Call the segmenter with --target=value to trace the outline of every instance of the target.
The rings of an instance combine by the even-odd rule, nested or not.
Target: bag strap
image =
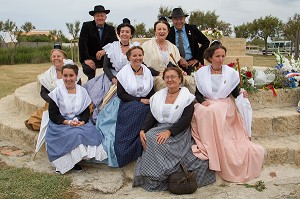
[[[181,161],[180,164],[181,168],[186,175],[188,175],[188,172],[185,164]]]

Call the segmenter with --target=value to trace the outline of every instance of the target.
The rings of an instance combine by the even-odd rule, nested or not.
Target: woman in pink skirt
[[[201,68],[196,72],[195,77],[197,89],[196,90],[196,98],[199,103],[195,104],[195,109],[192,121],[192,132],[195,143],[192,147],[193,153],[199,158],[203,160],[209,159],[209,168],[214,171],[226,181],[235,182],[246,182],[259,176],[260,174],[264,158],[264,148],[251,142],[247,135],[245,127],[241,118],[237,111],[234,101],[230,98],[230,94],[236,98],[240,93],[238,85],[239,83],[239,76],[237,71],[226,65],[222,65],[226,54],[226,48],[219,43],[216,43],[206,50],[204,57],[211,64]],[[247,92],[244,92],[244,97],[247,97]]]

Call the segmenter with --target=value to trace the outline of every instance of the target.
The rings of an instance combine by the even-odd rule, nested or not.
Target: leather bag
[[[194,193],[197,189],[198,188],[196,178],[196,173],[193,171],[187,171],[187,169],[184,163],[180,162],[180,167],[181,165],[182,172],[178,172],[170,174],[168,178],[168,189],[171,193],[180,195],[183,194],[189,194]]]

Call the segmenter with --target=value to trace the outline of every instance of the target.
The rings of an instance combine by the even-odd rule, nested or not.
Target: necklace
[[[159,49],[163,51],[165,49],[163,47],[165,46],[165,42],[161,44],[159,44],[156,40],[157,46],[158,44]]]
[[[142,67],[141,65],[138,70],[135,70],[131,65],[132,70],[136,73],[138,73]]]
[[[221,67],[218,69],[214,69],[211,64],[211,69],[214,71],[219,71],[223,68]]]
[[[178,90],[172,93],[169,91],[169,90],[168,88],[168,92],[171,96],[172,98],[172,96],[180,91],[180,87]]]
[[[126,44],[126,45],[121,43],[121,40],[120,42],[121,46],[125,47],[130,45],[128,44],[130,43]]]

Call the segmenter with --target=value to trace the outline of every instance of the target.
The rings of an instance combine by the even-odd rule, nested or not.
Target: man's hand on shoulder
[[[89,59],[88,59],[83,62],[91,68],[95,70],[96,70],[96,66],[93,60]]]

